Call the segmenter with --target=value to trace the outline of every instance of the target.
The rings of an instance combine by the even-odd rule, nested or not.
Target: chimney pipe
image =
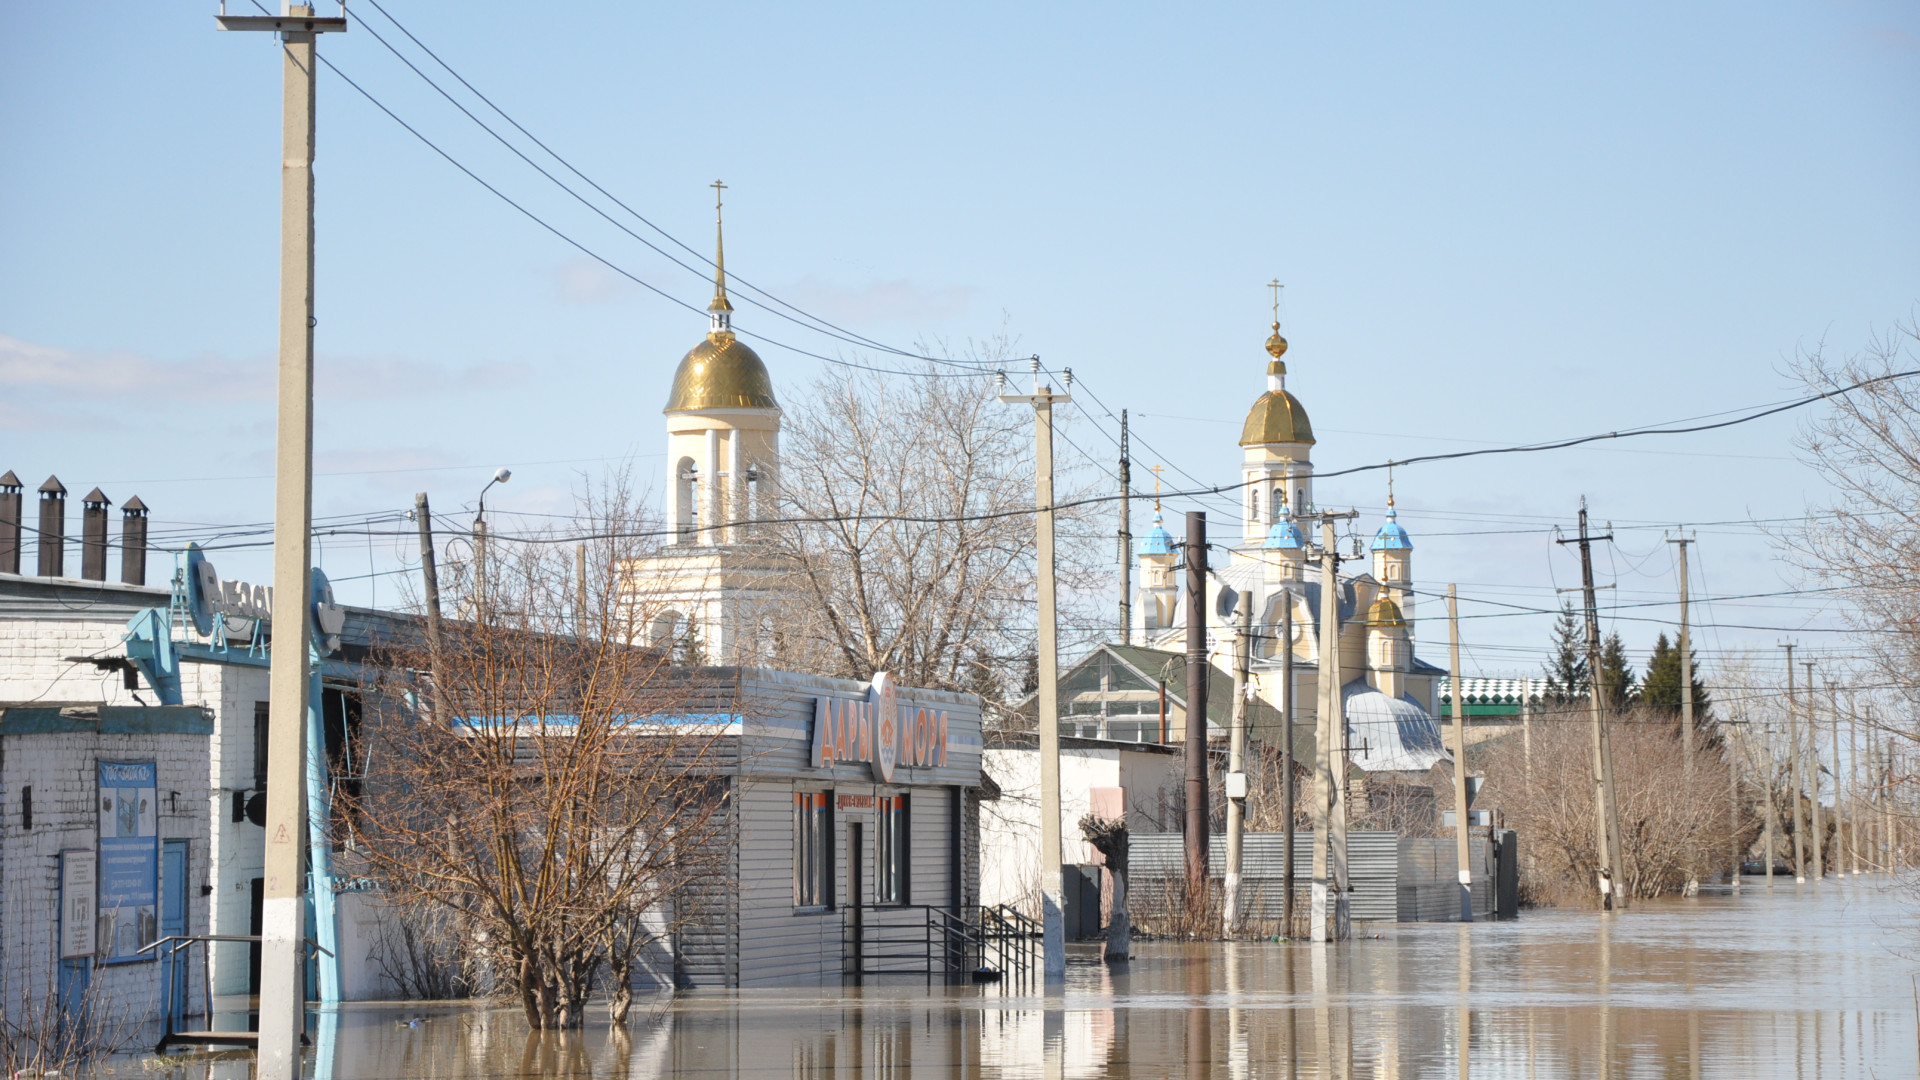
[[[131,585],[144,585],[146,576],[148,509],[136,494],[123,505],[122,547],[122,582]]]
[[[22,483],[10,469],[0,479],[0,573],[20,574],[23,528]]]
[[[64,499],[67,491],[54,475],[39,487],[39,533],[37,545],[39,575],[45,577],[64,577]]]
[[[97,486],[83,497],[82,579],[105,582],[107,558],[107,511],[110,501]]]

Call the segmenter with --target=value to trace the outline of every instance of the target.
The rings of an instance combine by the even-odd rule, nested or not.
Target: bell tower
[[[1267,389],[1248,412],[1242,434],[1245,525],[1243,548],[1259,549],[1275,525],[1286,519],[1286,511],[1305,512],[1312,510],[1312,464],[1309,454],[1315,441],[1309,419],[1300,401],[1285,389],[1286,365],[1283,358],[1290,346],[1280,332],[1279,308],[1280,282],[1272,281],[1274,313],[1273,331],[1267,342]],[[1256,549],[1241,557],[1261,557]]]

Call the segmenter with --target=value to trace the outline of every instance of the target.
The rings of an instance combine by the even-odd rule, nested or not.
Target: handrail
[[[168,942],[177,941],[188,943],[199,942],[236,942],[259,943],[265,939],[260,935],[210,935],[171,935],[158,939],[136,950],[137,953],[148,951]],[[313,950],[331,956],[336,954],[321,946],[311,938],[298,939]],[[176,946],[175,951],[183,946]]]

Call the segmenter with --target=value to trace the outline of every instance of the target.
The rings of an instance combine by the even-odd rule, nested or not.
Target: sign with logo
[[[152,959],[138,950],[157,938],[158,885],[157,770],[153,761],[127,763],[102,761],[98,763],[99,827],[97,952],[103,964]]]
[[[187,611],[196,630],[202,637],[214,634],[216,619],[227,620],[223,630],[243,640],[252,636],[256,627],[272,623],[274,588],[233,580],[223,580],[197,544],[188,545],[184,581]],[[313,635],[316,647],[323,653],[337,652],[345,620],[345,609],[336,603],[330,583],[321,569],[314,567],[311,578]]]
[[[810,760],[814,768],[829,768],[842,761],[863,761],[871,764],[875,779],[890,784],[897,767],[924,768],[946,765],[948,722],[946,711],[921,708],[901,709],[896,684],[889,672],[874,676],[866,701],[817,697]]]

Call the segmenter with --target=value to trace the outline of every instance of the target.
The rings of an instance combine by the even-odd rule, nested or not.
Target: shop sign
[[[870,763],[879,782],[891,783],[896,767],[921,768],[945,766],[947,755],[948,720],[945,710],[918,708],[902,709],[898,701],[896,684],[889,673],[881,672],[874,676],[866,701],[821,697],[816,699],[810,763],[814,768],[829,768],[842,761],[864,761]]]
[[[138,951],[158,937],[157,769],[153,761],[127,763],[102,761],[98,763],[99,850],[98,953],[103,964],[151,959]]]
[[[841,793],[837,795],[836,804],[836,810],[843,812],[871,812],[875,810],[877,801],[876,796]]]
[[[97,887],[97,852],[89,849],[70,849],[61,852],[61,879],[59,955],[61,959],[92,958],[96,951],[96,930],[95,907]]]

